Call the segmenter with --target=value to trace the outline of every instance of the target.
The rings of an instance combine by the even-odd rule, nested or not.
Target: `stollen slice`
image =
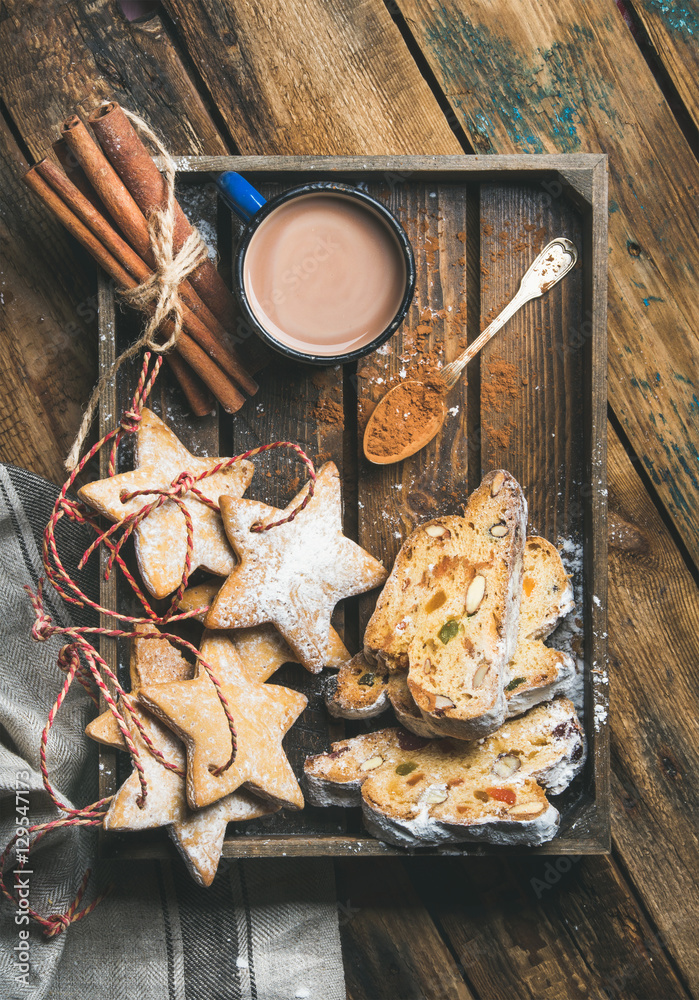
[[[509,665],[509,676],[505,687],[506,717],[512,717],[543,701],[568,692],[575,677],[575,663],[569,655],[547,647],[542,641],[574,607],[573,589],[557,550],[548,540],[532,535],[526,541],[523,556],[523,585],[515,655]],[[341,665],[338,675],[328,680],[325,701],[331,715],[349,719],[374,718],[392,705],[398,722],[420,736],[441,735],[438,721],[424,719],[407,687],[407,671],[400,670],[390,674],[379,658],[370,663],[363,652]]]
[[[121,495],[144,489],[167,489],[181,473],[188,472],[196,476],[217,466],[223,458],[201,458],[193,456],[159,417],[147,408],[143,408],[136,438],[136,469],[92,483],[79,489],[79,498],[115,523],[158,498],[152,495],[140,495],[122,504]],[[164,505],[150,514],[137,527],[134,532],[136,557],[145,586],[155,598],[165,598],[180,585],[185,564],[187,539],[185,519],[177,504],[169,499]],[[191,572],[200,567],[218,576],[227,576],[235,565],[236,560],[225,533],[220,514],[206,505],[192,491],[184,495],[184,502],[192,520],[194,549],[191,562]],[[249,461],[239,461],[229,468],[223,469],[197,483],[196,487],[207,499],[217,502],[220,494],[242,496],[252,480],[253,466]]]
[[[548,636],[558,622],[574,608],[573,590],[557,549],[549,541],[533,535],[526,541],[523,559],[523,586],[518,629],[518,641],[514,656],[510,662],[505,690],[507,718],[515,717],[537,704],[559,695],[569,693],[576,677],[575,662],[569,654],[546,646],[540,637]],[[420,736],[441,736],[440,721],[427,720],[419,710],[408,687],[406,671],[399,671],[389,677],[388,696],[398,722]]]
[[[288,515],[303,502],[309,492],[307,485],[283,512],[261,503],[223,496],[219,500],[225,530],[239,561],[215,598],[205,620],[206,628],[221,629],[243,628],[268,623],[275,625],[302,664],[311,672],[320,672],[327,661],[330,639],[330,620],[335,605],[340,599],[368,591],[384,582],[387,574],[381,563],[342,533],[342,510],[339,472],[333,462],[328,462],[318,472],[313,497],[292,521],[261,531],[250,530],[256,525],[268,525]]]
[[[213,670],[235,722],[238,748],[234,763],[224,771],[216,773],[229,759],[231,751],[231,736],[227,719],[213,683],[205,669],[198,662],[193,679],[162,684],[143,685],[138,692],[139,701],[169,727],[185,744],[187,756],[186,777],[187,800],[192,809],[204,808],[244,786],[257,795],[277,805],[293,809],[303,809],[303,795],[282,746],[282,738],[307,705],[307,699],[301,693],[276,685],[259,683],[247,676],[244,665],[234,645],[225,633],[204,632],[200,654]]]
[[[425,720],[439,720],[441,732],[466,740],[484,737],[501,726],[506,714],[505,688],[509,663],[515,651],[522,586],[522,562],[526,531],[527,505],[518,482],[502,469],[489,473],[469,499],[462,517],[442,517],[418,529],[400,552],[365,632],[365,651],[382,659],[391,670],[408,668],[408,687]]]
[[[546,796],[562,793],[585,764],[585,738],[571,701],[560,697],[504,724],[500,730],[482,741],[466,742],[451,739],[425,740],[401,728],[392,728],[334,743],[330,752],[306,759],[305,784],[308,801],[314,805],[361,805],[366,828],[378,838],[405,848],[473,841],[507,845],[538,845],[553,838],[559,825],[559,812]]]
[[[106,830],[133,831],[164,826],[182,856],[191,875],[202,886],[210,885],[216,873],[228,823],[254,819],[277,811],[278,807],[260,799],[246,790],[239,790],[205,809],[193,811],[187,806],[184,775],[168,769],[152,755],[135,724],[129,720],[129,732],[139,752],[147,783],[147,796],[144,804],[140,806],[141,787],[137,772],[133,772],[114,796],[104,822]],[[132,639],[130,668],[132,709],[155,747],[169,763],[184,771],[185,763],[184,747],[174,734],[135,701],[140,686],[145,683],[159,683],[190,678],[193,668],[172,645],[165,640],[143,637],[158,631],[153,626],[138,626]],[[125,748],[125,742],[111,712],[107,711],[87,726],[86,733],[103,744],[117,748]]]
[[[354,720],[372,718],[381,714],[390,707],[389,696],[389,673],[385,665],[377,659],[370,661],[363,650],[341,665],[337,674],[327,678],[325,690],[325,704],[330,714],[336,717]]]

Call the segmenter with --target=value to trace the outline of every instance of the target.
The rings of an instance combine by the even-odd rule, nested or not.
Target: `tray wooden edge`
[[[588,481],[595,486],[585,510],[585,552],[583,572],[586,581],[584,614],[586,675],[587,732],[591,743],[593,795],[585,807],[589,821],[587,835],[554,840],[537,848],[506,848],[507,853],[565,855],[595,854],[602,855],[611,853],[610,769],[607,634],[607,251],[607,155],[602,153],[557,155],[546,154],[425,156],[252,156],[174,157],[178,173],[200,173],[230,170],[261,172],[329,171],[334,172],[393,171],[448,174],[468,174],[469,181],[514,175],[532,178],[548,171],[573,189],[589,207],[587,235],[591,264],[587,271],[587,298],[592,307],[591,329],[587,347],[591,380],[589,390],[588,438],[590,463]],[[222,856],[230,858],[285,856],[455,855],[466,856],[500,852],[493,847],[404,850],[365,837],[239,836],[225,838]],[[115,306],[112,285],[100,271],[98,292],[99,314],[98,323],[100,371],[111,364],[115,356],[114,332]],[[126,853],[101,830],[100,855],[113,858],[164,857],[166,842],[160,847],[132,845]],[[100,746],[99,796],[107,796],[115,791],[116,753]],[[117,386],[108,383],[100,397],[100,435],[109,429],[115,416]],[[100,654],[116,670],[117,653],[115,640],[100,638]],[[115,607],[116,583],[102,581],[102,605]],[[105,477],[107,457],[103,453],[100,474]]]

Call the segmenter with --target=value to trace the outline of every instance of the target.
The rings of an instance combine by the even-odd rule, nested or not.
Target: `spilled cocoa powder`
[[[344,428],[344,410],[342,405],[334,399],[322,398],[315,405],[312,411],[313,418],[319,423],[331,424],[340,428]]]
[[[443,413],[445,390],[444,383],[437,379],[429,379],[424,382],[409,382],[401,384],[391,396],[390,405],[379,405],[372,416],[371,431],[366,442],[366,449],[368,453],[381,457],[397,454],[404,450],[422,434],[428,424]]]
[[[481,382],[480,395],[482,412],[501,412],[519,396],[521,381],[517,367],[513,364],[502,360],[491,358],[487,368],[481,370]]]
[[[509,448],[512,434],[515,429],[515,419],[497,418],[494,422],[489,419],[490,414],[502,414],[518,397],[525,380],[521,378],[516,366],[502,359],[491,358],[486,371],[482,367],[480,393],[482,420],[482,428],[490,446],[502,453]]]

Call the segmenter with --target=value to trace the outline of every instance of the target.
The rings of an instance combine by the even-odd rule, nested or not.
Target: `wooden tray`
[[[521,481],[530,506],[529,532],[581,547],[583,604],[578,608],[584,639],[584,719],[590,751],[584,774],[557,801],[563,817],[557,838],[534,851],[549,854],[606,853],[610,850],[606,648],[606,330],[607,186],[605,155],[562,156],[338,157],[180,157],[178,191],[192,220],[217,235],[222,272],[228,280],[238,225],[217,201],[212,176],[226,169],[240,170],[267,196],[308,178],[333,178],[363,185],[398,215],[415,247],[418,276],[414,303],[400,331],[381,349],[355,366],[315,369],[277,358],[260,374],[260,392],[234,417],[193,418],[185,412],[179,392],[163,372],[151,403],[195,453],[231,455],[275,439],[294,439],[317,461],[332,457],[344,473],[345,532],[390,566],[402,540],[421,519],[456,511],[487,469],[505,466]],[[371,467],[360,453],[361,432],[374,404],[420,353],[452,359],[509,300],[534,255],[551,237],[570,237],[580,250],[579,267],[543,298],[526,305],[482,353],[450,398],[452,409],[442,432],[419,454],[397,466]],[[364,834],[358,810],[307,808],[298,814],[283,812],[263,820],[230,826],[223,856],[348,855],[405,854]],[[284,743],[298,774],[307,755],[326,749],[332,739],[392,724],[391,714],[361,723],[339,723],[324,712],[321,680],[290,664],[276,678],[308,695],[309,706]],[[274,452],[255,460],[256,472],[248,495],[283,507],[293,495],[304,472],[286,453]],[[135,317],[116,312],[112,290],[104,279],[99,290],[100,367],[103,371],[136,330]],[[170,840],[159,830],[145,835],[103,835],[102,852],[110,856],[155,856],[167,853]],[[128,364],[101,400],[101,433],[112,427],[134,388],[137,368]],[[345,602],[336,619],[349,647],[355,650],[373,604],[369,598]],[[128,758],[100,748],[100,795],[111,794],[129,771]],[[129,597],[113,581],[102,584],[104,607],[124,607]],[[124,673],[127,653],[112,640],[103,640],[102,655]],[[446,852],[469,855],[500,852],[485,845],[465,845]],[[427,848],[415,853],[446,853]]]

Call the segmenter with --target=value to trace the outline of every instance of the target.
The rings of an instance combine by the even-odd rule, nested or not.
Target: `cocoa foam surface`
[[[396,236],[372,208],[345,195],[316,193],[300,196],[279,206],[264,220],[254,234],[245,255],[243,282],[252,311],[266,331],[282,344],[306,354],[328,356],[351,352],[371,342],[389,326],[400,306],[406,287],[406,265]]]

